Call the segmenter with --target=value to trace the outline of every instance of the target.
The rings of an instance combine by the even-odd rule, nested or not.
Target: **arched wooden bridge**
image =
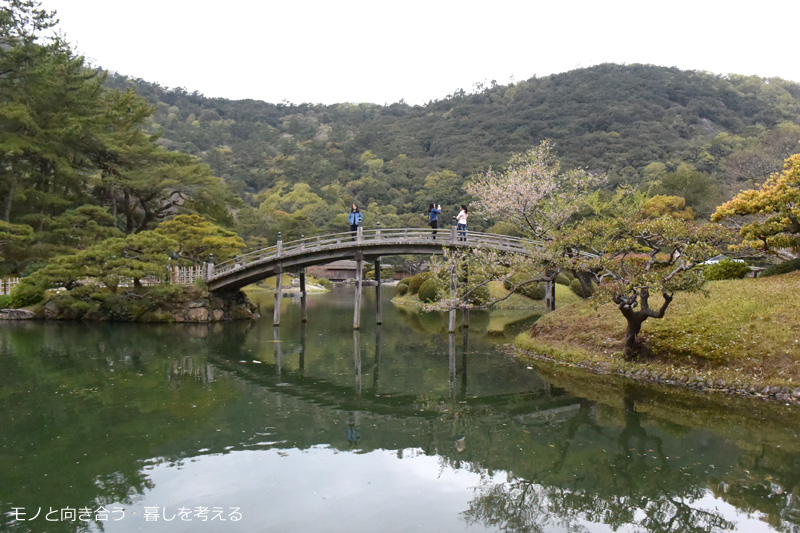
[[[527,255],[535,242],[503,235],[474,232],[458,232],[455,227],[437,229],[415,228],[360,230],[354,234],[350,232],[317,236],[284,243],[279,239],[276,245],[244,254],[217,265],[209,264],[203,276],[210,291],[232,291],[269,277],[277,276],[277,288],[274,324],[278,326],[281,291],[281,273],[296,271],[300,273],[301,301],[305,321],[305,268],[312,265],[323,264],[342,259],[355,259],[357,263],[356,274],[356,306],[353,326],[358,329],[361,291],[361,275],[364,261],[374,262],[378,295],[381,287],[380,270],[380,257],[388,255],[423,254],[428,255],[443,254],[445,249],[486,249]],[[378,323],[380,323],[380,298],[378,298]]]

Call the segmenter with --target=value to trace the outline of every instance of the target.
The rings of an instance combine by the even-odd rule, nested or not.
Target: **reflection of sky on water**
[[[243,451],[220,455],[201,456],[186,460],[180,465],[156,464],[147,474],[156,486],[126,509],[126,518],[117,522],[106,522],[106,531],[232,531],[331,532],[486,531],[481,525],[468,526],[460,517],[481,480],[478,474],[441,465],[437,457],[426,456],[415,450],[402,450],[403,460],[398,459],[399,452],[383,450],[360,454],[342,452],[326,447],[316,447],[309,449]],[[194,508],[200,506],[225,508],[225,516],[231,507],[241,507],[242,520],[238,522],[145,522],[145,506],[166,508],[168,517],[182,507]],[[496,483],[504,481],[500,475],[490,479]]]
[[[495,531],[481,524],[468,524],[462,515],[482,487],[506,483],[506,473],[478,473],[451,467],[435,456],[428,456],[415,449],[353,453],[318,446],[308,449],[238,451],[222,455],[197,456],[178,463],[165,463],[144,467],[154,486],[125,509],[125,519],[105,522],[105,530],[110,532],[159,531],[338,532],[442,532]],[[713,511],[735,524],[737,530],[752,533],[776,531],[754,515],[750,517],[709,493],[690,504],[692,508]],[[224,518],[237,507],[243,518],[239,521],[202,521],[194,517],[189,521],[146,521],[146,507],[156,507],[170,519],[182,507],[193,510],[199,506],[222,509]],[[570,528],[560,524],[558,517],[542,518],[543,531],[556,532],[575,531],[575,525],[589,533],[644,531],[630,523],[617,528],[576,519]],[[641,509],[634,513],[637,521],[645,516]]]

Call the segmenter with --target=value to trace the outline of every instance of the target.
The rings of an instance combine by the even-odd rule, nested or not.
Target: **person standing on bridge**
[[[362,223],[363,217],[357,205],[353,202],[350,212],[348,216],[348,220],[350,225],[350,229],[353,235],[353,240],[355,240],[358,228]]]
[[[458,241],[466,241],[466,228],[468,213],[468,209],[466,205],[462,204],[461,209],[456,218],[457,220],[457,228],[459,235]]]
[[[435,206],[431,202],[428,207],[428,214],[430,218],[429,224],[433,231],[433,238],[435,241],[437,232],[438,224],[438,216],[441,212],[441,206]]]

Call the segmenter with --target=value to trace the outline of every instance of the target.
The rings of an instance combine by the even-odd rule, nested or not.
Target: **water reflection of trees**
[[[435,350],[423,357],[424,379],[409,382],[419,389],[405,395],[396,393],[397,345],[402,334],[386,327],[324,339],[317,334],[293,336],[279,330],[234,324],[174,328],[94,325],[87,328],[71,326],[9,329],[0,334],[0,345],[15,356],[0,359],[0,372],[5,377],[0,394],[5,412],[0,419],[7,432],[0,433],[4,457],[23,457],[24,477],[9,460],[0,469],[6,488],[0,487],[0,501],[59,505],[93,505],[125,501],[152,488],[147,475],[148,459],[177,460],[197,452],[195,443],[203,440],[205,453],[261,447],[309,448],[323,443],[344,450],[409,449],[440,458],[443,466],[486,474],[463,519],[507,531],[543,531],[556,526],[579,532],[587,522],[605,523],[614,528],[630,524],[650,531],[711,531],[733,527],[723,515],[698,508],[695,502],[711,492],[744,512],[765,513],[764,520],[780,530],[797,530],[800,518],[797,507],[800,460],[793,414],[746,404],[756,416],[709,409],[709,402],[670,402],[634,387],[621,387],[617,393],[607,384],[596,394],[587,383],[551,376],[552,386],[511,373],[520,366],[471,352],[468,332],[425,339]],[[285,440],[261,445],[266,424]],[[489,372],[502,375],[506,391],[486,385]],[[264,404],[255,409],[246,405],[257,397]],[[505,482],[490,472],[508,473]],[[257,393],[243,398],[245,387]]]
[[[503,531],[544,531],[556,526],[571,531],[585,531],[584,523],[604,523],[615,529],[627,525],[635,525],[647,531],[716,531],[733,529],[737,526],[717,512],[700,508],[692,504],[706,495],[707,491],[695,485],[695,480],[687,481],[680,469],[671,468],[660,437],[649,433],[642,424],[641,416],[636,412],[634,395],[628,394],[623,402],[624,426],[616,437],[614,450],[584,463],[583,471],[579,473],[567,467],[566,456],[575,443],[578,426],[587,425],[595,434],[607,436],[608,430],[598,426],[593,420],[587,407],[583,406],[566,425],[560,450],[549,463],[543,462],[530,477],[513,477],[501,483],[485,477],[463,518],[470,524],[479,522]],[[646,457],[656,457],[658,466],[654,466]],[[572,472],[572,481],[564,475]]]

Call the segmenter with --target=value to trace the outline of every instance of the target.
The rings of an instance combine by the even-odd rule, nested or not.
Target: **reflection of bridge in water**
[[[386,377],[382,375],[382,341],[381,328],[375,328],[373,357],[363,357],[369,343],[363,343],[361,330],[353,330],[352,372],[348,384],[331,376],[310,375],[306,373],[306,325],[301,323],[299,343],[290,349],[284,348],[279,327],[273,327],[273,362],[260,358],[257,365],[244,365],[238,360],[215,359],[214,365],[254,382],[299,400],[347,412],[397,417],[436,418],[446,412],[465,411],[478,418],[490,417],[499,410],[507,412],[513,419],[533,423],[569,418],[586,402],[543,380],[537,387],[523,391],[504,390],[490,395],[476,395],[468,389],[469,329],[462,330],[460,346],[455,334],[448,334],[448,393],[430,395],[387,390],[385,386]]]
[[[417,228],[363,230],[360,226],[355,234],[351,232],[319,236],[283,243],[280,236],[276,245],[242,255],[218,265],[208,264],[203,275],[210,290],[222,292],[237,290],[247,285],[269,277],[276,276],[276,291],[273,324],[279,326],[283,271],[299,273],[302,316],[303,321],[307,321],[305,267],[322,264],[342,259],[356,259],[356,277],[355,305],[353,328],[359,330],[363,271],[364,261],[374,262],[377,298],[376,319],[379,325],[382,321],[380,298],[381,285],[380,262],[382,255],[442,255],[446,249],[482,249],[528,255],[535,242],[503,235],[464,231],[459,233],[455,227],[440,230]],[[554,304],[554,293],[551,282],[547,295]],[[451,332],[455,322],[451,319]]]

